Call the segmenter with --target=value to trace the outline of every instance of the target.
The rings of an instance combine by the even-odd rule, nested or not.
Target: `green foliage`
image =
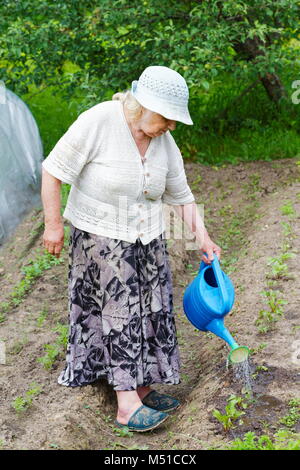
[[[300,399],[296,398],[289,401],[289,412],[285,417],[281,418],[279,422],[292,430],[294,430],[296,424],[299,422],[300,418]]]
[[[83,98],[76,90],[68,100],[63,96],[63,83],[53,86],[47,86],[39,88],[34,84],[29,84],[27,93],[21,94],[21,98],[27,103],[36,120],[43,144],[43,154],[47,156],[63,133],[65,133],[69,127],[77,117],[79,104]]]
[[[290,223],[282,221],[280,222],[283,228],[283,233],[285,237],[286,237],[290,236],[293,232],[292,228],[290,224]]]
[[[296,215],[296,213],[292,203],[292,201],[288,201],[287,203],[281,206],[281,208],[280,208],[283,215],[286,215],[295,217]]]
[[[257,437],[254,432],[249,432],[245,434],[243,439],[237,439],[231,442],[232,443],[224,448],[227,450],[300,450],[300,434],[294,434],[290,432],[284,430],[280,430],[275,433],[273,437],[271,437],[264,435]]]
[[[174,133],[184,153],[190,157],[206,163],[271,158],[294,156],[298,151],[300,122],[296,107],[292,104],[291,96],[295,91],[291,86],[300,68],[297,61],[299,53],[298,27],[299,5],[296,0],[266,0],[262,9],[260,0],[243,1],[239,2],[211,0],[178,2],[174,0],[163,2],[156,0],[116,0],[112,9],[110,0],[80,2],[79,0],[67,0],[63,3],[52,0],[33,2],[3,1],[0,23],[0,76],[5,77],[5,84],[18,94],[35,93],[45,88],[44,109],[31,108],[38,115],[47,154],[51,146],[51,131],[55,140],[66,130],[68,117],[63,118],[67,110],[62,100],[72,108],[72,122],[77,114],[99,102],[110,98],[114,92],[130,88],[132,80],[137,79],[142,70],[150,64],[160,64],[173,68],[186,78],[190,91],[190,109],[195,123],[194,127],[180,125]],[[263,86],[262,77],[280,75],[287,96],[282,95],[280,109],[272,101]],[[47,113],[54,103],[57,108],[57,122]],[[50,90],[57,97],[50,100]],[[270,123],[277,123],[277,133]],[[41,97],[37,94],[33,99]]]
[[[37,358],[37,362],[41,363],[45,369],[50,370],[52,367],[54,363],[59,356],[61,351],[60,350],[59,346],[55,344],[54,345],[50,344],[43,345],[46,352],[44,356]]]
[[[66,349],[68,343],[69,331],[69,324],[65,325],[58,323],[57,324],[53,331],[59,334],[58,335],[54,343],[55,344],[45,344],[43,349],[47,352],[44,356],[37,358],[37,362],[41,363],[45,369],[50,370],[55,362],[60,356],[62,353],[62,351]]]
[[[247,408],[248,405],[244,402],[242,397],[238,397],[232,394],[227,400],[227,404],[225,408],[225,414],[222,414],[219,410],[215,409],[212,413],[215,418],[222,424],[225,432],[234,427],[234,423],[245,413],[243,409]]]
[[[279,279],[287,278],[288,276],[288,265],[284,262],[287,260],[296,256],[294,253],[290,253],[286,251],[281,252],[277,257],[268,257],[267,260],[267,264],[272,267],[271,268],[271,272],[267,274],[267,278],[276,280]]]
[[[50,269],[53,265],[57,265],[64,262],[63,258],[57,258],[53,255],[49,253],[45,249],[45,253],[41,255],[37,255],[34,259],[30,259],[27,263],[27,265],[22,267],[22,273],[24,276],[21,280],[13,289],[10,295],[9,303],[15,306],[19,305],[22,301],[25,295],[31,288],[36,279],[42,275],[45,270]]]
[[[161,63],[169,66],[186,76],[194,96],[205,96],[222,72],[234,73],[236,79],[251,79],[255,76],[281,70],[297,56],[297,51],[288,41],[297,37],[299,6],[297,0],[281,0],[275,3],[271,0],[266,0],[262,9],[260,0],[219,2],[215,0],[179,2],[172,0],[165,2],[154,0],[141,2],[137,0],[115,0],[113,9],[110,0],[102,0],[100,7],[97,0],[89,0],[83,3],[78,0],[67,0],[63,3],[52,0],[41,0],[37,2],[4,2],[0,24],[1,74],[9,77],[8,83],[23,90],[30,81],[38,84],[57,82],[59,73],[71,90],[87,87],[92,100],[95,93],[102,98],[107,88],[125,88],[136,75],[150,63]],[[239,46],[247,42],[252,45],[252,50]],[[256,60],[252,60],[251,51]],[[101,76],[101,83],[96,81]]]
[[[42,388],[38,385],[36,383],[32,383],[30,388],[25,394],[25,396],[20,396],[15,399],[12,403],[12,405],[16,412],[19,414],[27,410],[32,404],[33,399],[37,396],[42,392]]]
[[[58,323],[56,327],[54,329],[55,332],[59,333],[59,335],[56,341],[57,344],[66,347],[68,342],[69,326],[70,325],[65,325]]]
[[[43,324],[47,317],[49,311],[48,307],[44,307],[46,308],[43,308],[38,317],[36,321],[36,323],[38,327],[42,327]]]
[[[260,333],[266,333],[271,327],[274,322],[278,321],[281,316],[282,316],[284,312],[282,306],[289,302],[285,300],[280,297],[280,291],[271,289],[269,290],[264,290],[259,293],[266,297],[266,302],[269,309],[260,309],[258,317],[255,323],[258,327]]]
[[[298,58],[300,45],[298,35],[299,2],[295,0],[265,0],[263,9],[260,0],[242,1],[192,0],[183,2],[150,0],[115,0],[113,9],[111,0],[64,1],[42,0],[38,2],[13,2],[4,0],[1,7],[0,30],[0,75],[7,86],[21,96],[29,106],[37,120],[40,129],[46,155],[79,113],[102,101],[110,100],[114,92],[129,89],[132,81],[150,64],[158,64],[170,67],[182,74],[188,83],[190,94],[189,107],[195,126],[178,125],[173,134],[185,157],[207,164],[236,163],[241,161],[293,157],[299,154],[300,130],[299,108],[292,103],[292,94],[298,91],[291,87],[300,70]],[[264,81],[266,77],[278,79],[276,99],[265,87]]]
[[[117,436],[122,437],[132,437],[134,433],[131,431],[129,429],[126,425],[124,428],[113,427],[113,432],[115,432]]]

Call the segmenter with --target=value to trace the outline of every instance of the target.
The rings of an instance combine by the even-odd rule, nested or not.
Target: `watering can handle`
[[[213,252],[214,259],[211,263],[212,265],[216,281],[221,291],[221,295],[223,302],[223,307],[227,314],[228,313],[230,309],[228,292],[225,286],[224,280],[222,272],[217,255]],[[204,254],[208,257],[207,253],[205,251]]]

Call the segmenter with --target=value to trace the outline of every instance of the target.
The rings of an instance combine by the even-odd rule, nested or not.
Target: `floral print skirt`
[[[105,377],[114,390],[135,390],[140,386],[147,386],[154,383],[177,384],[181,382],[179,372],[181,363],[176,333],[176,328],[173,310],[173,296],[172,279],[166,242],[165,232],[144,246],[139,238],[133,243],[89,233],[71,225],[69,248],[69,268],[68,281],[69,303],[69,335],[66,356],[66,363],[58,378],[58,384],[74,387],[86,385]]]

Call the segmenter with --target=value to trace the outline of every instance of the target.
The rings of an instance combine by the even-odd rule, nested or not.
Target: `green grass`
[[[62,91],[58,87],[50,86],[46,88],[42,91],[38,89],[33,85],[30,85],[30,92],[21,96],[21,97],[29,107],[38,125],[44,149],[44,156],[46,157],[59,139],[66,131],[70,125],[74,122],[78,115],[78,106],[81,98],[74,95],[73,99],[67,102],[62,98]]]
[[[174,132],[174,137],[185,156],[199,162],[209,165],[236,164],[243,161],[265,160],[270,161],[283,158],[292,158],[300,155],[299,149],[300,145],[300,107],[292,104],[291,99],[277,106],[269,99],[263,86],[259,82],[250,92],[240,96],[249,84],[240,83],[228,74],[225,73],[212,84],[209,91],[198,98],[191,96],[189,107],[195,126],[188,126],[180,125]],[[292,95],[291,82],[291,76],[299,76],[299,65],[295,64],[292,70],[282,71],[280,77],[284,84],[288,93]],[[224,115],[224,109],[228,110]]]

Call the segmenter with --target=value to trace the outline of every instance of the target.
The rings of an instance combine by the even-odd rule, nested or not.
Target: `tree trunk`
[[[267,93],[271,100],[277,103],[282,98],[286,98],[287,96],[286,92],[280,79],[276,74],[267,74],[267,75],[263,77],[259,77]]]
[[[265,89],[268,95],[273,102],[278,103],[281,98],[286,98],[287,96],[286,92],[282,83],[279,77],[275,74],[268,73],[264,76],[259,78]],[[234,44],[234,48],[237,53],[242,56],[243,59],[249,61],[255,60],[259,55],[265,55],[265,52],[258,46],[262,46],[263,44],[256,36],[252,39],[248,39],[242,43],[238,43]]]

